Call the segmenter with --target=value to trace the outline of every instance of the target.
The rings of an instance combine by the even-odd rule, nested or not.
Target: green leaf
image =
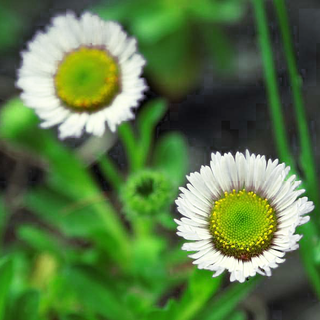
[[[151,307],[150,298],[151,298],[149,294],[148,297],[143,296],[141,295],[146,293],[143,293],[134,291],[128,292],[125,296],[125,302],[127,307],[135,313],[133,314],[139,315],[139,316],[143,314]]]
[[[31,225],[24,225],[18,228],[18,237],[22,240],[29,244],[34,250],[39,251],[47,251],[55,254],[59,256],[62,254],[61,249],[61,244],[58,243],[56,238],[49,234]]]
[[[148,236],[150,237],[145,236],[140,239],[136,239],[133,244],[134,264],[132,267],[134,269],[135,273],[143,277],[147,282],[149,288],[163,286],[167,280],[167,275],[164,268],[164,261],[159,261],[159,256],[162,256],[166,245],[165,240],[161,238],[154,237]]]
[[[155,127],[158,123],[163,117],[167,109],[165,101],[161,99],[157,99],[150,102],[143,107],[139,114],[137,120],[137,124],[139,131],[139,138],[141,166],[143,166],[147,159],[150,149],[154,134]]]
[[[106,250],[114,260],[116,260],[123,267],[130,263],[129,259],[131,248],[129,236],[125,229],[120,225],[115,212],[108,202],[108,200],[101,194],[91,197],[87,197],[81,200],[73,201],[59,194],[51,189],[42,188],[28,193],[24,204],[48,222],[58,226],[61,231],[67,235],[72,236],[87,237],[98,245],[100,249]]]
[[[26,251],[19,247],[15,247],[13,251],[9,254],[13,264],[13,270],[14,276],[10,287],[10,291],[12,294],[12,298],[10,295],[10,300],[14,300],[14,296],[15,297],[23,291],[29,284],[29,277],[32,267],[30,261],[30,257]]]
[[[202,26],[202,32],[206,47],[212,60],[215,70],[219,71],[228,72],[232,72],[235,68],[235,51],[231,42],[223,31],[219,26],[209,26],[206,24]]]
[[[173,98],[177,98],[186,94],[197,82],[199,78],[201,70],[201,60],[198,54],[198,49],[194,45],[192,34],[191,27],[187,26],[182,26],[180,29],[164,37],[154,44],[144,43],[140,43],[139,47],[142,53],[148,62],[145,70],[152,78],[154,85],[157,86],[157,90]]]
[[[245,1],[241,0],[228,0],[222,1],[202,0],[200,4],[195,2],[191,2],[190,8],[191,13],[195,19],[202,21],[221,23],[233,23],[239,21],[244,14],[245,10]]]
[[[7,213],[3,202],[3,198],[1,196],[0,199],[0,250],[2,246],[3,236],[5,231],[7,220]]]
[[[137,38],[139,42],[151,43],[155,43],[164,36],[173,32],[178,28],[179,28],[184,21],[181,10],[175,10],[161,1],[156,0],[152,1],[147,0],[121,1],[103,3],[93,8],[93,11],[98,13],[103,18],[107,20],[116,20],[128,26],[132,34]]]
[[[193,273],[190,278],[189,285],[187,291],[184,295],[183,299],[188,300],[185,298],[188,294],[189,296],[194,298],[200,295],[201,294],[205,295],[209,293],[212,294],[216,292],[219,288],[221,283],[222,277],[218,277],[214,278],[212,276],[212,271],[202,270],[195,268]]]
[[[105,1],[91,8],[91,11],[96,13],[102,18],[106,20],[118,21],[122,23],[128,23],[128,21],[131,21],[133,14],[140,4],[141,1],[137,0],[134,1],[130,0],[118,0],[114,1]]]
[[[124,180],[124,179],[119,169],[112,159],[110,158],[108,154],[104,154],[98,157],[98,163],[104,175],[105,179],[109,181],[114,190],[118,192],[121,188],[123,186]]]
[[[25,198],[25,206],[30,209],[47,222],[57,227],[65,234],[72,237],[89,237],[97,231],[102,229],[101,219],[97,215],[92,209],[93,202],[102,201],[102,199],[93,198],[87,199],[82,202],[73,201],[61,195],[49,188],[39,188],[28,192]]]
[[[100,218],[100,222],[105,230],[104,235],[107,235],[109,241],[104,243],[112,244],[118,248],[118,252],[116,252],[109,247],[110,253],[121,262],[120,265],[124,266],[129,263],[128,258],[130,254],[130,247],[128,235],[119,217],[107,199],[101,196],[101,191],[82,162],[75,155],[72,151],[68,149],[59,141],[54,136],[52,131],[42,129],[37,126],[38,120],[36,116],[32,110],[25,107],[19,99],[13,99],[7,103],[1,111],[0,118],[0,137],[15,145],[20,148],[24,148],[33,153],[38,157],[42,157],[48,161],[51,169],[48,173],[48,183],[50,187],[69,198],[76,200],[76,211],[71,207],[71,212],[77,211],[79,201],[82,210],[87,207],[83,215],[87,215],[87,221],[91,218],[88,207],[92,208],[96,214]],[[72,215],[70,216],[78,221],[78,216]]]
[[[173,33],[177,30],[182,27],[185,22],[184,16],[182,10],[169,10],[160,4],[157,5],[153,0],[153,2],[149,2],[147,6],[141,7],[137,15],[132,17],[134,18],[131,21],[131,29],[133,34],[137,36],[138,40],[146,44],[154,44],[166,36]]]
[[[209,298],[216,293],[220,286],[221,282],[221,277],[212,278],[212,272],[204,270],[195,269],[189,280],[189,283],[180,300],[176,301],[171,299],[163,310],[154,310],[145,318],[149,320],[153,319],[162,320],[168,319],[175,320],[187,320],[196,319],[197,314],[199,313]]]
[[[160,169],[167,173],[167,175],[171,178],[173,183],[176,188],[183,183],[185,179],[185,175],[187,172],[189,163],[188,162],[188,158],[187,147],[186,142],[182,135],[176,133],[172,133],[165,136],[159,140],[155,148],[153,160],[155,167]]]
[[[38,314],[39,310],[39,306],[40,296],[39,292],[35,290],[29,290],[27,291],[22,293],[20,297],[15,302],[12,309],[11,318],[15,320],[36,320],[40,319]]]
[[[22,30],[23,30],[22,26],[21,17],[18,16],[15,11],[10,10],[6,8],[5,8],[3,4],[0,4],[0,52],[3,51],[13,45],[18,40]]]
[[[245,313],[246,312],[240,311],[235,311],[225,320],[246,320],[247,318],[247,317]]]
[[[6,257],[5,257],[0,260],[0,320],[4,319],[7,305],[10,301],[8,296],[9,294],[10,287],[13,279],[13,265],[12,260]]]
[[[177,304],[176,300],[170,299],[166,305],[165,308],[161,309],[152,310],[152,311],[148,313],[144,320],[163,320],[172,319],[171,317],[175,312],[176,308],[176,304]]]
[[[141,149],[137,148],[138,142],[134,131],[131,125],[132,124],[128,122],[124,122],[118,127],[118,131],[119,137],[124,147],[128,163],[129,169],[129,170],[133,172],[139,169],[141,161],[140,160],[140,150]]]
[[[196,268],[190,279],[189,285],[187,289],[184,293],[182,298],[178,304],[176,314],[175,320],[186,320],[195,318],[195,317],[212,295],[213,295],[217,292],[221,284],[222,277],[212,278],[212,271],[200,270]]]
[[[46,130],[39,128],[39,121],[33,110],[24,106],[20,99],[16,98],[6,103],[1,112],[0,137],[4,139],[19,148],[31,152],[36,156],[48,160],[51,167],[49,179],[57,189],[75,197],[92,195],[98,191],[92,179],[79,159],[59,141],[56,138],[51,130]]]
[[[120,293],[115,291],[115,286],[111,287],[110,279],[106,279],[94,270],[88,268],[78,267],[69,267],[64,274],[66,282],[70,286],[69,289],[73,291],[78,298],[81,304],[86,312],[91,312],[96,315],[102,315],[111,320],[133,319],[131,315],[127,309],[123,307],[123,299]]]
[[[36,127],[38,123],[38,120],[33,110],[25,107],[24,106],[19,98],[14,98],[6,102],[3,106],[1,110],[1,115],[0,122],[1,120],[0,132],[1,138],[3,138],[17,144],[25,142],[28,146],[38,137],[34,137],[29,142],[28,139],[33,137],[30,134],[26,138],[24,135],[25,128]]]
[[[259,275],[254,277],[255,278],[251,278],[244,283],[238,283],[231,285],[223,292],[218,296],[208,305],[203,313],[199,315],[200,319],[207,320],[219,320],[223,319],[231,314],[234,309],[256,286],[260,279]]]
[[[174,222],[173,217],[171,212],[164,211],[162,212],[161,212],[155,217],[157,221],[158,222],[165,228],[167,229],[174,230],[177,228],[177,224]]]
[[[93,318],[87,318],[82,315],[74,314],[68,314],[66,315],[61,315],[60,320],[97,320]]]
[[[146,137],[150,136],[150,132],[152,132],[157,124],[162,119],[165,114],[166,110],[167,112],[167,107],[166,102],[162,99],[156,99],[149,102],[141,109],[137,118],[137,123],[142,139],[146,139]]]

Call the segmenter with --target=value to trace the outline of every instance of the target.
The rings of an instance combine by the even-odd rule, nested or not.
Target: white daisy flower
[[[145,61],[137,51],[135,38],[129,38],[118,23],[103,20],[97,16],[87,12],[78,19],[72,12],[53,18],[52,23],[45,32],[38,32],[28,44],[27,51],[22,52],[22,65],[18,73],[17,86],[23,90],[21,97],[25,105],[34,109],[38,115],[43,120],[41,127],[46,128],[59,124],[60,139],[70,136],[79,137],[83,131],[99,136],[105,132],[105,122],[113,132],[121,122],[134,118],[132,109],[138,106],[138,102],[144,97],[143,93],[147,88],[144,79],[140,78]]]
[[[213,153],[210,166],[202,166],[200,172],[191,173],[187,178],[189,182],[187,189],[180,188],[181,192],[176,202],[179,212],[184,216],[179,220],[175,220],[178,225],[178,235],[193,242],[185,243],[181,249],[196,252],[190,255],[199,269],[206,269],[214,271],[213,276],[219,276],[225,269],[231,273],[230,280],[244,282],[247,277],[259,274],[270,276],[272,268],[285,261],[284,256],[286,252],[292,251],[298,248],[298,242],[302,236],[295,233],[296,227],[309,221],[309,216],[304,216],[315,208],[312,201],[308,201],[307,197],[298,198],[305,190],[296,190],[302,181],[295,181],[295,174],[287,178],[290,168],[283,163],[278,165],[278,160],[267,162],[264,156],[250,154],[247,150],[246,155],[238,152],[235,157],[230,154]]]

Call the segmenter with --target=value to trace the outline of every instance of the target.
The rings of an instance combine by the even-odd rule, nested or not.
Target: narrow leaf
[[[171,134],[167,135],[159,140],[156,146],[154,154],[154,161],[155,167],[164,170],[172,180],[172,181],[176,187],[180,185],[184,182],[185,176],[189,165],[188,160],[187,146],[185,140],[180,134],[176,133]]]
[[[5,257],[0,260],[0,320],[3,320],[6,314],[5,312],[7,305],[9,301],[9,297],[8,297],[10,286],[12,282],[13,278],[13,265],[12,260],[8,259],[10,258]]]
[[[144,106],[139,115],[137,121],[139,132],[140,158],[141,166],[143,166],[147,159],[150,149],[154,135],[154,131],[156,126],[161,119],[164,115],[166,111],[167,107],[165,101],[160,99],[158,99],[150,102]]]
[[[25,292],[18,298],[13,307],[13,310],[11,314],[11,318],[15,320],[36,320],[40,319],[38,314],[39,310],[39,305],[40,295],[38,291],[34,290],[29,290]]]

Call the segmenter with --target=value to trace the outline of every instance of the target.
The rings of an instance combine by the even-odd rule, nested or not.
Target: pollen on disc
[[[223,253],[228,256],[232,256],[238,259],[245,260],[249,260],[251,257],[259,255],[270,247],[275,232],[277,228],[277,218],[274,210],[269,204],[267,200],[260,197],[252,191],[248,193],[245,189],[237,192],[234,189],[231,193],[226,192],[223,198],[215,202],[213,210],[210,219],[210,231],[213,237],[214,246]]]
[[[63,101],[66,106],[79,111],[94,111],[109,106],[120,90],[120,71],[117,62],[106,50],[88,47],[80,47],[80,48],[67,54],[58,67],[55,77],[55,86],[57,96]]]

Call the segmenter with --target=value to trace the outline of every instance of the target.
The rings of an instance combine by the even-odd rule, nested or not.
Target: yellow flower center
[[[227,256],[232,256],[245,261],[260,254],[270,247],[274,234],[277,228],[277,218],[274,210],[269,204],[267,199],[263,199],[253,192],[248,192],[244,189],[238,192],[234,190],[230,194],[226,191],[223,198],[215,202],[210,223],[210,229],[215,247]]]
[[[105,50],[97,48],[84,46],[67,54],[58,67],[55,77],[55,86],[58,97],[64,102],[66,106],[78,111],[95,111],[100,109],[109,105],[115,97],[120,91],[120,81],[119,83],[120,71],[118,65],[114,58]]]

